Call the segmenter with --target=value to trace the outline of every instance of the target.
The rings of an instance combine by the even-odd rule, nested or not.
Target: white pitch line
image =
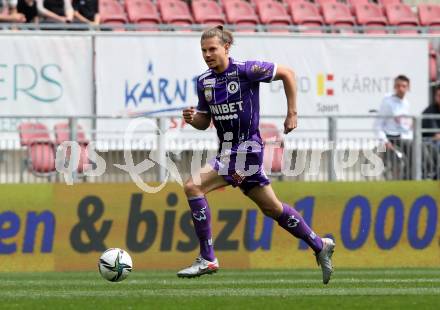
[[[216,276],[209,277],[205,276],[205,278],[189,279],[171,279],[165,280],[144,278],[146,279],[129,279],[124,281],[124,285],[132,286],[145,285],[195,286],[208,285],[231,285],[235,284],[246,285],[269,284],[267,285],[281,284],[311,284],[322,283],[322,279],[313,278],[291,279],[233,279],[215,278]],[[412,284],[435,283],[440,283],[440,278],[412,278],[380,279],[335,278],[334,277],[331,283],[336,285],[339,284],[401,284],[407,283]],[[109,285],[106,280],[95,282],[88,280],[55,281],[51,282],[47,280],[27,280],[26,285],[37,285],[45,287],[60,287],[80,286],[99,287]],[[23,280],[2,280],[0,283],[0,288],[11,286],[23,286]]]
[[[338,275],[353,277],[365,275],[367,276],[372,275],[386,276],[397,275],[418,275],[425,276],[440,275],[440,269],[399,269],[393,270],[391,269],[360,270],[341,270],[337,269],[336,271]],[[254,269],[249,271],[245,270],[233,270],[223,269],[219,271],[223,276],[244,277],[271,276],[312,276],[320,273],[320,269],[312,270],[297,270],[293,269],[284,271],[278,270],[256,270]],[[157,273],[145,271],[145,275],[158,278],[161,277],[168,277],[175,272],[174,271]]]
[[[165,284],[188,285],[202,285],[239,284],[247,284],[251,285],[256,284],[303,284],[322,283],[322,280],[317,278],[309,279],[258,279],[254,280],[250,279],[245,279],[225,280],[221,279],[217,280],[208,278],[209,279],[202,279],[199,283],[197,278],[193,280],[189,279],[165,280],[133,280],[131,281],[134,285],[139,284],[146,284],[150,283],[167,285]],[[373,283],[371,284],[383,283],[389,284],[412,283],[416,284],[425,283],[440,283],[440,278],[421,278],[415,279],[411,278],[391,279],[366,279],[344,278],[333,278],[331,283],[338,284],[366,284]]]
[[[289,289],[283,288],[271,289],[265,288],[239,289],[241,288],[218,289],[203,289],[197,290],[179,289],[147,290],[149,289],[137,290],[121,290],[116,294],[108,290],[93,291],[87,290],[82,291],[80,290],[59,292],[37,291],[0,291],[0,297],[18,298],[27,299],[56,298],[68,298],[101,297],[112,298],[135,297],[191,297],[225,296],[236,297],[244,296],[255,297],[286,296],[284,297],[299,296],[364,296],[366,295],[375,296],[430,295],[436,295],[440,294],[440,288],[398,288],[394,289],[386,288],[329,288],[293,288]]]
[[[427,276],[440,275],[440,269],[414,269],[409,268],[405,269],[376,269],[370,270],[364,269],[358,270],[336,269],[336,273],[341,276],[349,277],[366,276],[371,276],[376,275],[385,277],[395,275],[399,276],[402,275]],[[236,278],[243,277],[252,277],[267,276],[271,277],[280,276],[315,276],[320,274],[320,269],[316,268],[315,270],[310,269],[310,270],[299,269],[281,270],[276,269],[272,270],[262,270],[254,269],[250,270],[230,269],[222,269],[218,272],[223,276],[228,276]],[[139,272],[146,276],[144,277],[159,278],[168,278],[172,275],[176,275],[174,270],[156,272],[158,271],[151,271],[143,270]],[[77,273],[72,272],[71,279],[80,279],[83,277]],[[83,274],[89,274],[88,272]]]

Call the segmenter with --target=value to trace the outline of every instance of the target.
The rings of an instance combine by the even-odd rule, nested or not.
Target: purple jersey
[[[255,186],[263,186],[270,183],[262,168],[263,158],[263,145],[259,130],[259,82],[272,82],[276,72],[276,65],[268,62],[254,61],[239,62],[230,58],[228,68],[219,75],[212,70],[205,71],[198,79],[197,88],[199,101],[198,112],[203,113],[208,113],[211,117],[217,130],[217,134],[220,141],[219,154],[211,163],[212,167],[222,175],[228,183],[234,186],[238,186],[246,193]],[[244,166],[240,166],[240,154],[246,154]],[[250,175],[243,172],[251,171],[250,165],[259,168]],[[248,147],[249,142],[257,143],[259,148]],[[230,160],[225,162],[225,154]],[[223,145],[230,145],[223,149]],[[227,143],[223,144],[226,139]]]
[[[197,108],[199,112],[210,114],[217,130],[217,134],[221,144],[224,139],[224,134],[230,132],[233,134],[232,141],[233,146],[232,151],[236,151],[239,144],[245,141],[257,141],[260,145],[262,142],[259,131],[259,82],[272,82],[276,71],[276,65],[268,62],[254,61],[248,61],[244,62],[236,61],[230,58],[228,68],[223,72],[219,74],[210,69],[201,75],[198,79],[197,87],[199,103]]]

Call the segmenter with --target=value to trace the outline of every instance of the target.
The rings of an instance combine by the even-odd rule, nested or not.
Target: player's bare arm
[[[296,99],[297,89],[295,77],[295,74],[293,70],[287,67],[282,65],[278,65],[274,80],[282,80],[283,82],[285,92],[287,100],[287,115],[284,124],[284,133],[287,134],[293,130],[297,127],[297,112]]]
[[[191,108],[184,109],[183,112],[183,117],[186,123],[190,124],[191,125],[195,128],[201,130],[205,130],[209,127],[211,122],[211,118],[209,114],[197,112],[195,108],[193,107],[189,107]]]

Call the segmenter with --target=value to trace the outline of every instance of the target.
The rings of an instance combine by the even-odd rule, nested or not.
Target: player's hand
[[[190,124],[192,123],[194,119],[194,115],[196,114],[196,111],[194,107],[189,107],[191,108],[184,109],[182,114],[184,119],[186,123]]]
[[[284,125],[284,134],[287,134],[293,130],[297,127],[297,115],[295,114],[293,115],[288,115],[285,120]]]

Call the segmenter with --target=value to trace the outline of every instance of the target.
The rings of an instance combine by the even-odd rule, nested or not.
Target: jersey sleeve
[[[247,61],[245,64],[246,75],[249,80],[253,82],[265,82],[267,83],[272,82],[275,76],[277,67],[275,63],[259,61]]]
[[[202,87],[201,83],[197,83],[197,89],[198,101],[197,110],[198,112],[203,113],[210,114],[209,106],[206,100],[203,85]]]

